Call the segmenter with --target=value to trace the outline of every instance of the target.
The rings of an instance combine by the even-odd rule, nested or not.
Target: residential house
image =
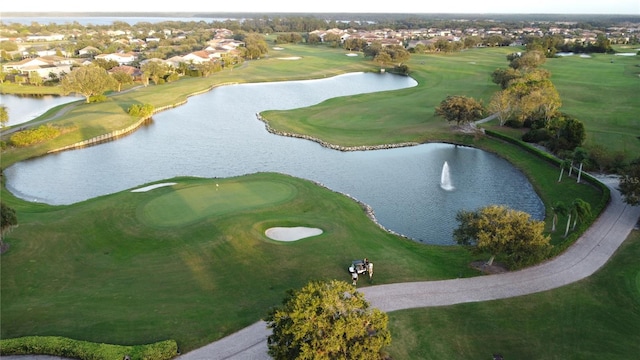
[[[184,61],[184,62],[196,64],[200,64],[211,60],[214,56],[209,52],[204,50],[200,50],[200,51],[193,52],[182,57]]]
[[[59,77],[62,74],[69,73],[73,64],[73,60],[67,58],[55,56],[46,56],[44,57],[30,58],[20,61],[7,63],[2,66],[4,73],[18,73],[28,77],[35,72],[43,79],[49,79],[52,74]]]
[[[93,56],[101,53],[101,51],[99,49],[92,46],[88,46],[84,48],[79,50],[78,55],[82,57],[83,56]]]
[[[127,65],[133,63],[136,59],[136,57],[134,53],[128,52],[130,53],[118,53],[106,54],[102,54],[95,56],[95,59],[103,59],[107,61],[115,61],[119,63],[117,64],[123,65]]]
[[[112,74],[116,72],[123,72],[129,75],[135,80],[140,80],[140,79],[142,75],[142,71],[139,69],[135,67],[126,65],[122,65],[113,68],[109,70],[109,73]]]
[[[59,41],[64,40],[64,35],[60,34],[52,34],[48,35],[30,35],[26,36],[26,40],[29,42],[42,42]]]
[[[182,63],[186,63],[186,62],[182,56],[174,56],[170,58],[166,60],[165,59],[165,63],[176,69],[179,68],[181,62]]]

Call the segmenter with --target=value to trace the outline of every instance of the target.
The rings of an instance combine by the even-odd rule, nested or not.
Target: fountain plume
[[[441,188],[447,191],[451,191],[455,189],[451,182],[449,168],[448,163],[445,161],[442,169],[440,187],[441,185]]]

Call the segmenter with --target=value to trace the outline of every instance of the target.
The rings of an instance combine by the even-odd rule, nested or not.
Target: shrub
[[[29,129],[17,132],[10,137],[10,142],[13,146],[20,147],[24,147],[28,146],[54,138],[62,134],[59,128],[48,125],[43,125],[39,127],[34,129]]]
[[[155,108],[150,104],[138,105],[140,104],[134,104],[128,109],[128,113],[132,116],[143,118],[147,118],[152,116],[153,115]]]
[[[84,360],[105,360],[122,359],[126,354],[133,360],[167,360],[177,356],[177,343],[172,340],[168,340],[151,344],[143,345],[127,346],[97,343],[75,340],[63,337],[47,336],[30,336],[18,338],[0,340],[0,355],[48,355],[79,359]]]
[[[532,129],[526,133],[522,136],[522,140],[529,143],[538,143],[549,140],[551,137],[549,133],[546,129]]]
[[[98,95],[93,95],[89,97],[89,101],[90,103],[94,103],[103,102],[107,100],[107,96],[102,94]]]

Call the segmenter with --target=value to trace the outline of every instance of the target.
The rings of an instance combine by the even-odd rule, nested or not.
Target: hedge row
[[[485,130],[485,133],[490,136],[506,141],[518,146],[524,150],[541,158],[547,161],[556,166],[560,167],[562,161],[553,155],[549,153],[545,152],[522,141],[497,132],[490,130]],[[601,189],[605,193],[609,192],[608,188],[599,181],[587,173],[583,172],[582,177],[585,181]],[[605,204],[608,203],[608,195]]]
[[[126,346],[97,343],[75,340],[63,337],[49,336],[30,336],[18,338],[0,340],[0,355],[49,355],[75,359],[88,360],[122,360],[127,356],[132,360],[166,360],[171,359],[178,355],[178,350],[177,343],[173,340],[168,340],[152,344],[142,345]]]

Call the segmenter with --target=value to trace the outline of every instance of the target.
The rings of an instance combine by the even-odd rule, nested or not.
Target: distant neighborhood
[[[266,53],[267,49],[258,50],[246,41],[246,34],[258,32],[263,36],[271,35],[273,42],[298,42],[313,45],[322,44],[361,52],[366,47],[375,44],[381,47],[396,46],[415,53],[449,51],[457,51],[465,48],[490,46],[524,46],[536,40],[554,55],[557,51],[606,52],[612,44],[639,44],[640,23],[625,23],[599,27],[589,26],[575,22],[545,22],[537,24],[523,23],[516,25],[485,21],[481,23],[465,21],[449,22],[448,26],[437,26],[408,29],[403,26],[374,28],[370,25],[358,27],[344,24],[307,31],[300,31],[296,28],[307,28],[318,23],[306,24],[302,26],[286,23],[267,25],[257,22],[250,26],[241,23],[213,24],[176,22],[127,24],[115,21],[112,26],[84,26],[77,24],[22,25],[3,20],[0,24],[0,52],[2,64],[1,81],[38,84],[57,80],[76,67],[98,62],[108,70],[125,72],[135,78],[142,77],[144,65],[153,62],[181,75],[191,72],[208,74],[214,70],[203,68],[214,66],[220,68],[241,62],[246,59],[255,59]],[[295,33],[296,36],[277,36],[284,33]],[[213,25],[234,25],[227,28]]]

